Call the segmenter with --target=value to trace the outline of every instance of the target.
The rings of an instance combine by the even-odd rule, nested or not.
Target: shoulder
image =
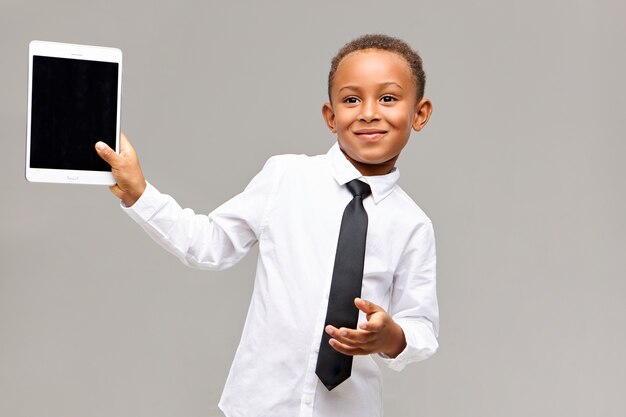
[[[311,156],[303,154],[283,154],[273,156],[268,159],[263,167],[263,171],[272,171],[278,174],[291,173],[301,173],[318,171],[321,166],[325,163],[324,155],[319,155]]]
[[[312,156],[304,154],[281,154],[272,156],[267,160],[266,164],[279,164],[285,166],[315,163],[321,161],[325,155],[318,155]]]
[[[393,217],[397,223],[397,227],[405,228],[416,232],[420,232],[426,229],[432,229],[432,221],[428,216],[414,200],[397,184],[389,197],[389,202],[390,210],[394,215]]]

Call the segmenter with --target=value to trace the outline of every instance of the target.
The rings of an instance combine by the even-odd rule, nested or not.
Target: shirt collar
[[[399,170],[396,166],[389,174],[373,176],[363,176],[350,162],[345,156],[339,147],[338,143],[335,143],[327,153],[327,159],[329,163],[329,167],[332,175],[338,184],[342,186],[354,179],[359,179],[369,184],[372,191],[372,197],[375,204],[378,204],[392,192],[400,176]]]

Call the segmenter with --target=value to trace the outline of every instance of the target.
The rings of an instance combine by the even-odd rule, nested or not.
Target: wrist
[[[403,330],[397,323],[393,322],[392,329],[389,339],[389,344],[386,348],[382,353],[391,358],[395,358],[405,349],[407,345],[405,336]]]
[[[133,206],[136,202],[143,194],[147,186],[145,179],[142,179],[140,183],[127,192],[126,192],[122,200],[125,206],[129,207]]]

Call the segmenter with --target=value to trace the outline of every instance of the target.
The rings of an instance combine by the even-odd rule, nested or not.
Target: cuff
[[[393,358],[381,353],[377,354],[389,368],[397,371],[401,371],[410,363],[427,359],[435,353],[438,348],[438,342],[432,329],[432,325],[419,321],[396,320],[397,324],[401,327],[405,335],[407,345],[403,351],[397,356]]]
[[[141,221],[145,222],[149,220],[160,207],[162,207],[164,195],[159,192],[156,188],[146,181],[146,188],[141,196],[133,205],[129,207],[124,204],[124,202],[120,201],[120,206],[124,212],[136,221]]]

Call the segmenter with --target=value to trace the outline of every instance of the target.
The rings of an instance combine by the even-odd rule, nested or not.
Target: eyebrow
[[[390,81],[392,82],[386,82],[378,84],[379,86],[384,87],[394,85],[401,89],[402,89],[402,86],[400,84]],[[338,92],[340,92],[345,89],[359,90],[359,88],[358,86],[348,85],[349,86],[345,86],[339,89]]]

